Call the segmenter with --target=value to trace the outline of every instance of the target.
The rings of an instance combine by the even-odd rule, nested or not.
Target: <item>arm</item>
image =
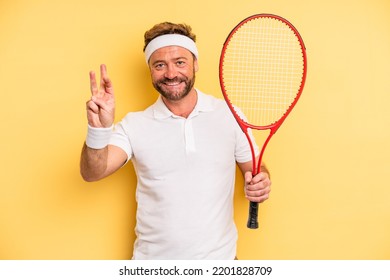
[[[261,203],[268,199],[271,188],[270,174],[268,170],[264,164],[262,164],[260,169],[261,171],[260,173],[254,176],[252,174],[252,161],[242,163],[237,163],[244,177],[245,189],[245,195],[249,201],[257,202]]]
[[[113,125],[115,114],[115,105],[114,90],[111,81],[108,76],[106,66],[101,64],[100,70],[101,72],[100,87],[98,88],[96,80],[96,76],[94,72],[90,71],[90,81],[92,97],[86,104],[88,124],[93,129],[97,129],[109,128]],[[80,164],[80,173],[84,180],[89,181],[95,181],[103,178],[113,173],[121,167],[127,161],[127,155],[123,150],[115,146],[107,145],[97,148],[88,147],[85,142],[82,149]],[[110,133],[110,129],[103,133]]]
[[[83,179],[88,182],[96,181],[104,178],[110,175],[119,169],[123,166],[127,159],[127,155],[121,148],[111,145],[106,146],[105,148],[99,149],[94,149],[90,148],[84,143],[82,150],[80,164],[80,172]]]

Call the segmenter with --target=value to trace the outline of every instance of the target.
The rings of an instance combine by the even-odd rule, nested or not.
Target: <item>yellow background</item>
[[[79,174],[79,156],[86,132],[85,102],[89,97],[88,70],[98,70],[99,63],[106,63],[116,90],[118,122],[128,111],[140,110],[152,103],[157,96],[152,87],[142,52],[144,31],[160,21],[186,22],[191,25],[197,35],[200,54],[200,70],[197,76],[197,88],[222,98],[218,80],[218,63],[221,47],[230,29],[243,18],[256,13],[274,13],[289,19],[303,36],[308,52],[308,75],[305,90],[296,108],[269,144],[264,158],[272,172],[272,196],[261,208],[260,219],[261,229],[255,231],[246,229],[247,205],[238,179],[235,201],[236,220],[239,230],[238,257],[242,259],[390,259],[390,185],[389,181],[390,159],[390,75],[390,2],[386,0],[295,0],[188,1],[72,0],[65,1],[37,0],[1,0],[0,5],[0,127],[1,135],[0,156],[0,259],[127,259],[131,257],[134,238],[135,212],[135,176],[131,163],[111,177],[97,183],[84,183]]]

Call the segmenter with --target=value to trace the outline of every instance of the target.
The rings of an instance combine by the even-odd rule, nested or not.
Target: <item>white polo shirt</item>
[[[136,232],[137,238],[134,245],[133,259],[234,259],[236,252],[237,231],[233,219],[233,202],[236,162],[246,162],[251,160],[250,148],[246,138],[233,117],[224,101],[198,91],[197,105],[188,118],[176,116],[167,108],[160,97],[155,103],[144,111],[129,113],[116,127],[110,143],[123,149],[134,164],[137,175],[136,199],[138,204]]]

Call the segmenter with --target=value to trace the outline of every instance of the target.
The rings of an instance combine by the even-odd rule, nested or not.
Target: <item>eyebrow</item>
[[[177,57],[170,60],[173,61],[184,60],[188,61],[189,59],[187,57],[181,56],[179,57]],[[166,63],[166,60],[160,59],[161,60],[157,60],[152,63],[152,65],[154,65],[160,63]]]

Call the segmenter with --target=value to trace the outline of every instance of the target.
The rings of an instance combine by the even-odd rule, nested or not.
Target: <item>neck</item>
[[[164,97],[162,97],[162,99],[164,103],[171,112],[176,115],[181,117],[186,118],[190,115],[196,105],[197,101],[197,93],[196,91],[193,87],[192,90],[183,98],[179,100],[169,100]]]

